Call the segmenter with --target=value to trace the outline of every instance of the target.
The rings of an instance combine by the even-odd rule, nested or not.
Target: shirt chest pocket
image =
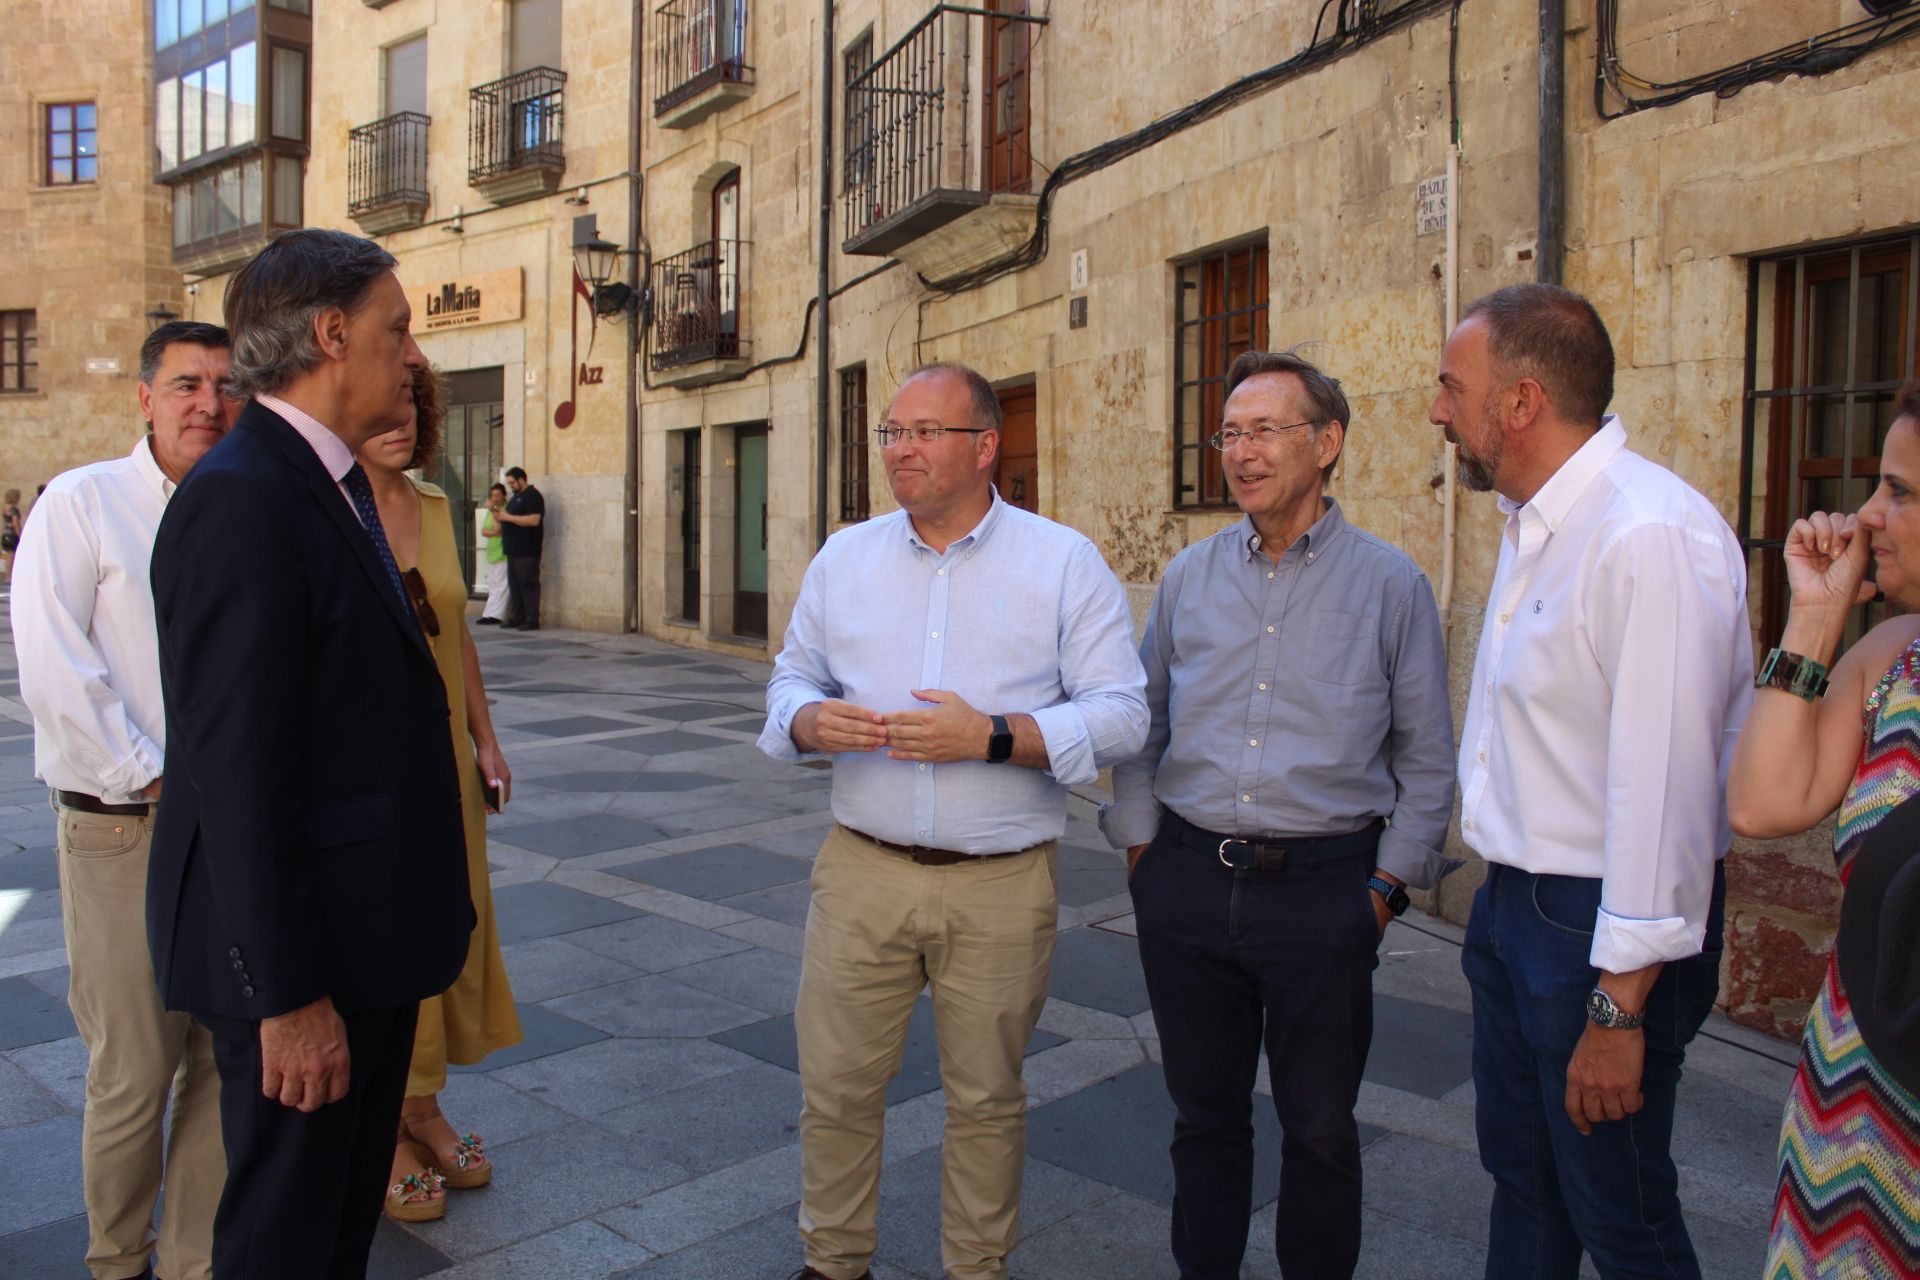
[[[1307,675],[1324,683],[1342,686],[1357,686],[1377,678],[1376,619],[1371,615],[1324,609],[1313,609],[1308,613],[1306,633],[1308,647],[1300,662]]]

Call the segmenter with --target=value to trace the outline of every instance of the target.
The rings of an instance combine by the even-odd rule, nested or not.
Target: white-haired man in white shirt
[[[1474,303],[1447,342],[1430,417],[1459,448],[1459,475],[1469,489],[1498,491],[1506,525],[1474,670],[1459,757],[1462,838],[1490,864],[1473,908],[1462,962],[1473,992],[1480,1156],[1495,1180],[1486,1276],[1574,1280],[1584,1250],[1605,1277],[1699,1277],[1700,1268],[1682,1218],[1670,1142],[1681,1060],[1717,996],[1725,881],[1721,860],[1731,843],[1723,787],[1753,690],[1742,548],[1715,507],[1671,472],[1628,449],[1626,426],[1608,414],[1615,360],[1604,323],[1586,298],[1554,285],[1529,284],[1506,287]]]
[[[149,562],[155,534],[175,486],[234,423],[240,405],[230,396],[228,333],[216,325],[175,320],[156,329],[142,346],[138,399],[150,429],[127,456],[66,471],[47,486],[16,558],[10,610],[24,698],[35,720],[35,774],[53,790],[63,920],[70,971],[69,1003],[90,1057],[82,1145],[84,1199],[90,1224],[86,1264],[95,1280],[147,1277],[156,1246],[163,1280],[208,1280],[214,1213],[225,1181],[217,1076],[209,1033],[184,1014],[167,1012],[160,1001],[147,944],[145,910],[148,856],[164,763],[165,731]],[[167,1200],[158,1234],[152,1218],[164,1175]],[[162,1143],[171,1098],[171,1142]]]

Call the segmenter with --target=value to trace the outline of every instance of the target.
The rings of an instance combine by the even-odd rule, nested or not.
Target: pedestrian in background
[[[1458,447],[1459,477],[1469,490],[1498,492],[1505,528],[1478,649],[1459,755],[1462,838],[1489,863],[1471,910],[1462,963],[1472,991],[1477,1131],[1482,1162],[1494,1178],[1486,1277],[1574,1280],[1583,1249],[1605,1277],[1698,1277],[1701,1269],[1683,1218],[1670,1142],[1684,1051],[1710,1012],[1718,991],[1729,828],[1723,786],[1752,694],[1752,648],[1745,597],[1745,553],[1715,506],[1670,471],[1628,449],[1626,426],[1606,411],[1613,394],[1614,352],[1602,319],[1584,297],[1554,285],[1524,283],[1475,301],[1446,343],[1430,417]]]
[[[523,1038],[500,948],[486,859],[486,812],[500,810],[511,786],[511,775],[494,731],[478,658],[465,618],[467,591],[454,538],[454,516],[444,490],[414,476],[431,468],[439,453],[445,409],[438,381],[429,369],[416,372],[414,422],[363,444],[356,453],[368,476],[381,523],[428,640],[451,715],[449,725],[460,786],[469,889],[476,920],[461,974],[443,994],[421,1000],[385,1209],[397,1221],[432,1220],[446,1213],[444,1188],[471,1189],[488,1184],[494,1171],[478,1134],[458,1132],[441,1113],[437,1096],[446,1083],[448,1063],[471,1065]]]
[[[24,517],[19,506],[21,499],[21,490],[8,488],[3,495],[4,507],[0,509],[0,576],[11,582],[14,563],[24,523]]]
[[[510,599],[507,556],[504,545],[502,525],[497,517],[507,501],[507,491],[503,484],[496,482],[490,486],[486,509],[487,513],[481,531],[483,539],[488,591],[478,625],[502,625],[509,619]]]
[[[544,499],[540,491],[529,483],[526,472],[516,465],[505,472],[511,494],[503,508],[495,513],[495,520],[504,526],[502,533],[507,560],[510,597],[508,626],[521,630],[538,630],[540,626],[540,566],[544,537]]]
[[[1243,519],[1178,554],[1165,571],[1140,646],[1152,723],[1143,751],[1113,770],[1113,800],[1100,817],[1111,844],[1126,849],[1141,959],[1176,1117],[1171,1150],[1175,1181],[1170,1248],[1183,1280],[1232,1280],[1240,1275],[1253,1200],[1252,1094],[1263,1045],[1283,1143],[1274,1249],[1286,1277],[1350,1278],[1360,1258],[1363,1166],[1354,1111],[1373,1031],[1372,977],[1385,927],[1409,905],[1404,885],[1430,888],[1448,866],[1443,851],[1454,798],[1452,725],[1445,649],[1433,594],[1423,573],[1405,552],[1349,524],[1324,487],[1342,451],[1352,414],[1339,382],[1292,353],[1245,352],[1229,367],[1222,427],[1210,438]]]
[[[1856,516],[1814,512],[1791,527],[1783,550],[1791,598],[1783,635],[1768,655],[1729,781],[1728,802],[1737,833],[1768,840],[1812,829],[1838,810],[1834,852],[1844,893],[1836,947],[1807,1018],[1800,1059],[1783,1116],[1771,1239],[1764,1277],[1913,1275],[1920,1251],[1920,953],[1914,926],[1920,915],[1920,810],[1913,756],[1916,724],[1920,724],[1920,525],[1912,506],[1920,485],[1920,381],[1896,392],[1875,492]],[[1877,587],[1896,613],[1850,646],[1828,671],[1857,606],[1873,598]]]
[[[153,844],[147,918],[157,980],[167,1007],[193,1012],[213,1033],[229,1172],[213,1231],[218,1276],[332,1280],[364,1275],[389,1174],[420,1001],[448,989],[465,965],[473,924],[459,782],[447,726],[452,712],[354,448],[413,419],[413,374],[426,364],[410,334],[411,310],[386,250],[343,232],[309,228],[282,233],[231,278],[225,300],[236,385],[254,401],[173,496],[154,547],[152,572],[168,733],[167,779]]]
[[[69,968],[68,1002],[89,1057],[81,1152],[87,1231],[86,1265],[96,1280],[143,1276],[157,1246],[160,1273],[169,1280],[205,1280],[212,1275],[212,1225],[224,1178],[218,1079],[210,1034],[185,1013],[166,1010],[156,989],[144,915],[155,800],[161,793],[167,741],[149,565],[156,533],[176,486],[232,426],[241,406],[231,394],[227,330],[211,324],[172,321],[154,330],[140,349],[138,403],[150,429],[129,455],[58,475],[36,503],[35,536],[21,548],[10,611],[24,699],[35,720],[35,774],[53,789],[63,925]],[[156,1235],[153,1214],[164,1183],[165,1205]]]
[[[807,1259],[796,1280],[861,1280],[875,1251],[886,1085],[899,1068],[911,1013],[922,989],[930,986],[947,1108],[942,1160],[941,1256],[951,1280],[1004,1280],[1017,1239],[1028,1108],[1021,1063],[1046,997],[1058,915],[1057,846],[1065,825],[1067,788],[1138,752],[1148,721],[1125,592],[1090,541],[1075,531],[1004,503],[991,484],[1003,424],[998,397],[978,372],[939,363],[909,373],[877,431],[898,511],[836,532],[810,565],[770,684],[761,749],[776,759],[831,755],[834,822],[815,862],[795,1023],[803,1094],[801,1231]]]

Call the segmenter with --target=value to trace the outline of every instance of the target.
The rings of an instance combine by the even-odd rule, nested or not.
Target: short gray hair
[[[1489,351],[1498,373],[1512,382],[1526,376],[1538,382],[1557,412],[1569,422],[1597,429],[1613,396],[1615,356],[1606,325],[1588,298],[1561,286],[1532,282],[1507,286],[1478,299],[1465,309],[1462,320],[1482,318],[1488,333]]]
[[[1326,422],[1339,422],[1346,433],[1352,431],[1350,406],[1339,381],[1291,350],[1278,352],[1249,350],[1234,359],[1227,373],[1226,395],[1230,397],[1235,389],[1250,378],[1267,374],[1288,374],[1298,378],[1303,387],[1312,423],[1311,435],[1316,438]],[[1322,471],[1323,480],[1330,477],[1341,456],[1337,453]]]
[[[1003,429],[1004,412],[998,395],[984,376],[970,367],[956,362],[932,362],[915,367],[901,382],[901,388],[915,378],[925,375],[945,375],[960,379],[968,389],[972,403],[972,425],[977,428],[990,429],[999,434]]]
[[[338,308],[351,315],[361,307],[377,279],[396,265],[396,258],[374,242],[339,231],[305,228],[281,233],[233,276],[225,293],[225,319],[232,336],[231,373],[238,394],[248,397],[280,391],[323,359],[314,336],[314,320],[323,310]]]

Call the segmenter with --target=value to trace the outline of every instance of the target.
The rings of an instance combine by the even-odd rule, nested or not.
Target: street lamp
[[[595,215],[583,215],[576,218],[573,248],[575,270],[591,289],[595,314],[602,316],[642,316],[645,289],[637,291],[625,282],[614,279],[620,255],[638,256],[639,251],[620,247],[599,237]]]
[[[169,308],[163,301],[153,309],[145,313],[145,318],[149,324],[149,331],[153,332],[164,325],[179,318],[178,314]]]

